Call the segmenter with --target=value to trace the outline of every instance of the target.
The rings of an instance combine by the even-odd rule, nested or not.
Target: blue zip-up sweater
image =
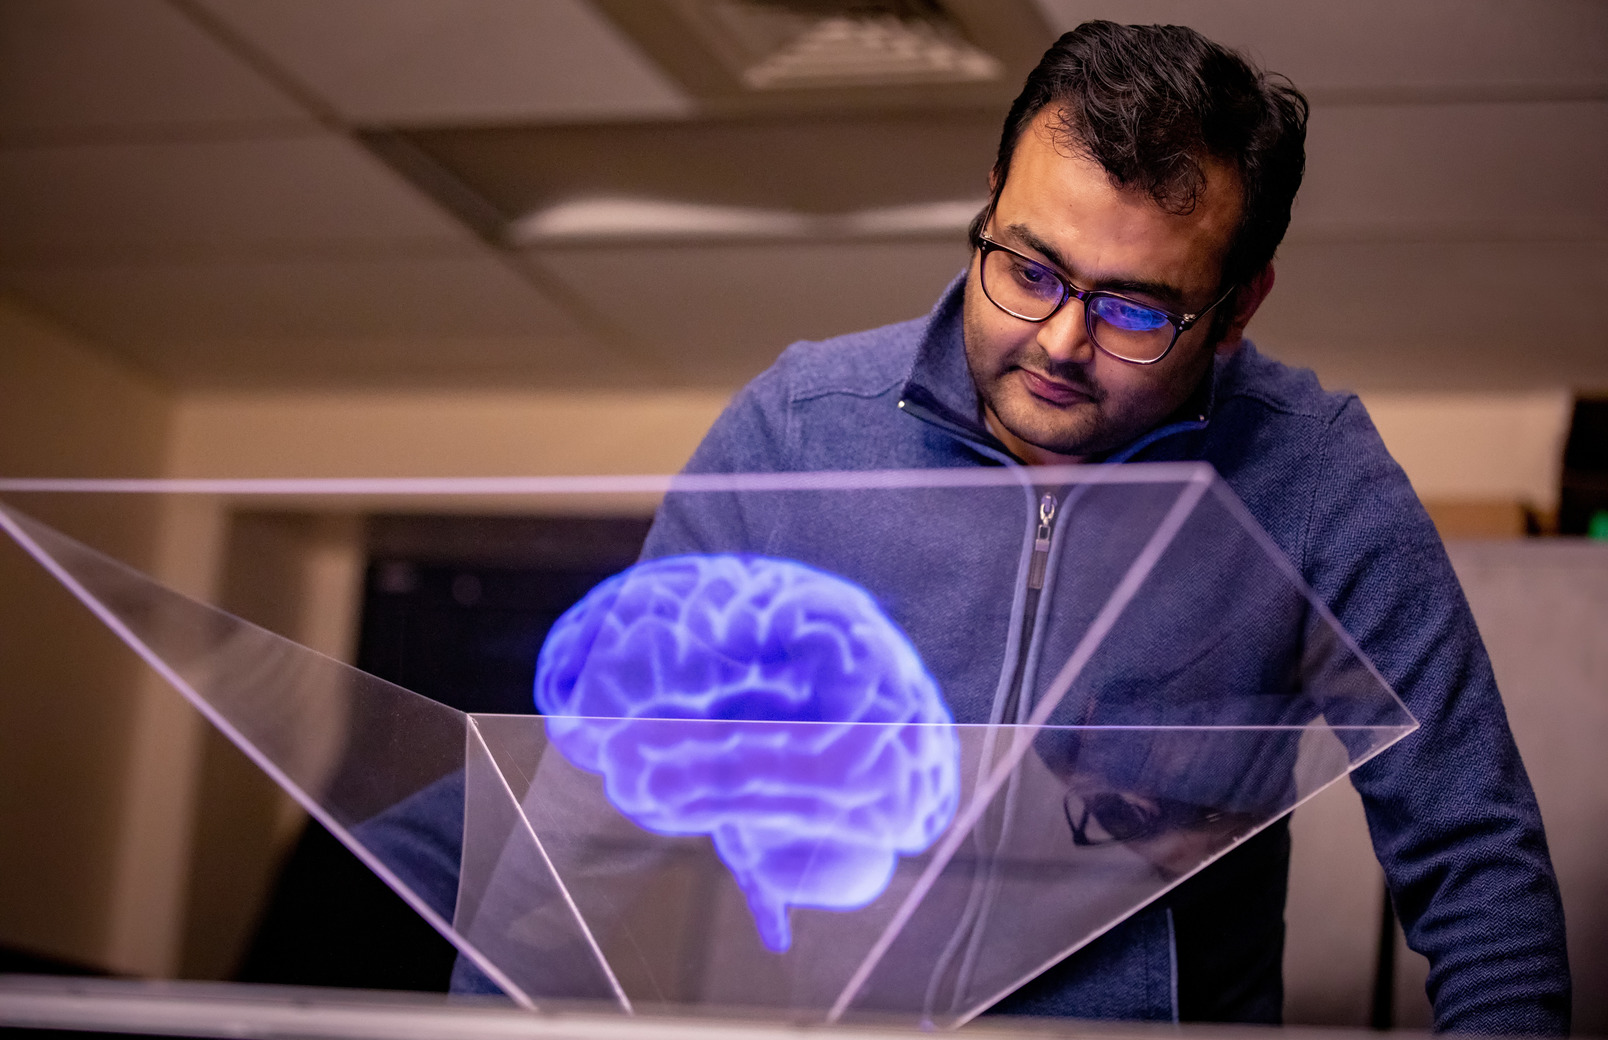
[[[1286,368],[1247,345],[1216,362],[1207,385],[1181,415],[1115,454],[1107,462],[1199,460],[1210,462],[1356,640],[1422,725],[1417,732],[1351,774],[1365,805],[1372,839],[1410,945],[1430,959],[1429,989],[1439,1030],[1559,1035],[1568,1031],[1570,990],[1561,905],[1534,796],[1511,736],[1485,651],[1436,531],[1354,395],[1326,393],[1309,371]],[[964,281],[956,279],[927,318],[794,347],[735,397],[690,460],[688,472],[752,472],[1018,465],[984,426],[964,357],[961,324]],[[1280,824],[1005,999],[996,1011],[1101,1018],[1278,1021],[1282,1000],[1281,963],[1289,836]],[[671,522],[662,521],[648,539],[649,556],[686,549]],[[887,537],[910,538],[908,527]]]

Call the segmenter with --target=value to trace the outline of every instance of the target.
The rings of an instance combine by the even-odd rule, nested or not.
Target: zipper
[[[999,722],[1006,725],[1017,724],[1027,663],[1030,657],[1038,610],[1046,577],[1055,521],[1061,504],[1054,495],[1041,491],[1039,518],[1028,568],[1018,652],[1013,666],[1012,679],[998,717]],[[981,454],[1004,465],[1022,465],[1021,461],[980,441],[971,429],[910,398],[901,396],[897,406],[901,410],[942,431]],[[1175,423],[1154,431],[1104,460],[1106,464],[1125,462],[1153,443],[1173,434],[1205,428],[1207,415],[1202,413],[1196,421]],[[981,924],[972,915],[969,905],[952,944],[962,939],[962,932],[973,932],[973,941]],[[1173,1015],[1177,1017],[1176,985],[1177,975],[1175,962],[1173,973],[1174,994]],[[974,841],[982,842],[981,819],[971,835]],[[994,857],[980,844],[986,862],[992,862]],[[986,883],[985,877],[977,877],[973,885]],[[942,963],[948,964],[949,953],[946,949]],[[1168,924],[1172,925],[1172,913],[1168,910]]]
[[[1058,505],[1057,499],[1053,495],[1046,493],[1041,496],[1039,507],[1039,525],[1036,532],[1034,546],[1029,568],[1027,583],[1029,589],[1042,590],[1050,550],[1052,527]]]
[[[1030,660],[1038,610],[1041,602],[1059,502],[1055,494],[1040,490],[1038,518],[1023,596],[1022,615],[1017,654],[1012,667],[1011,681],[999,710],[998,722],[1006,726],[1018,724],[1022,709],[1027,668]],[[1010,806],[1018,777],[1012,776],[1002,801],[996,801],[974,826],[972,836],[988,867],[974,880],[981,888],[974,888],[974,893],[983,893],[983,903],[969,906],[961,927],[971,934],[969,942],[973,949],[963,962],[961,970],[964,976],[980,935],[979,930],[987,917],[998,867],[997,857],[1008,838]],[[1008,753],[1015,741],[1007,740],[995,749],[995,754]],[[990,768],[999,763],[997,757]]]
[[[1031,655],[1032,641],[1049,558],[1054,526],[1059,504],[1055,496],[1045,491],[1041,496],[1039,504],[1039,523],[1035,533],[1033,550],[1030,559],[1023,608],[1022,626],[1012,680],[1001,710],[1000,723],[1008,725],[1016,723],[1021,704],[1026,668]]]

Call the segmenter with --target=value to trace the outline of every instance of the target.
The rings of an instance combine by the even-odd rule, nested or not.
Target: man
[[[1325,393],[1312,376],[1264,357],[1241,337],[1274,283],[1273,259],[1303,173],[1306,103],[1300,94],[1186,28],[1088,23],[1058,40],[1029,77],[1006,120],[987,207],[971,228],[972,262],[925,319],[792,348],[734,399],[691,460],[691,472],[733,472],[1205,460],[1213,465],[1369,655],[1423,728],[1353,774],[1409,945],[1428,956],[1437,1028],[1470,1032],[1566,1033],[1569,1022],[1569,980],[1559,899],[1533,795],[1514,746],[1484,651],[1436,532],[1354,396]],[[1104,1017],[1279,1021],[1288,828],[1278,825],[1010,996],[998,1011]],[[662,520],[649,540],[649,556],[680,550],[672,522]]]

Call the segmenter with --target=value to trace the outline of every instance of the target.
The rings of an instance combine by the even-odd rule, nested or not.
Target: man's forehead
[[[1117,184],[1106,169],[1082,151],[1069,148],[1054,130],[1052,121],[1041,113],[1018,143],[995,215],[994,227],[1016,243],[1029,245],[1062,268],[1072,279],[1136,289],[1148,285],[1157,297],[1171,297],[1183,309],[1201,304],[1197,297],[1215,287],[1242,213],[1238,174],[1232,165],[1217,160],[1204,165],[1206,181],[1195,205],[1183,214],[1166,209],[1141,187]]]
[[[1088,165],[1100,169],[1106,181],[1114,191],[1135,201],[1146,201],[1162,212],[1186,218],[1198,215],[1211,219],[1200,211],[1208,205],[1216,210],[1214,223],[1224,223],[1237,228],[1243,206],[1242,175],[1234,162],[1203,151],[1190,156],[1200,176],[1192,198],[1182,205],[1169,204],[1154,193],[1148,185],[1139,181],[1125,183],[1103,165],[1079,132],[1075,116],[1070,110],[1052,104],[1041,109],[1024,130],[1012,155],[1010,171],[1015,172],[1025,144],[1032,142],[1029,151],[1046,152],[1063,161]]]

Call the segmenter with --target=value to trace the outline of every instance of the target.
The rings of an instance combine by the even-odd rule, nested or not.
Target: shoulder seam
[[[844,395],[867,399],[882,396],[899,386],[905,380],[901,377],[896,377],[882,385],[872,388],[837,385],[817,386],[797,391],[789,396],[790,403],[801,403],[817,398],[834,395]]]
[[[1318,486],[1329,469],[1327,462],[1331,448],[1332,432],[1336,423],[1352,404],[1360,400],[1354,392],[1339,395],[1338,407],[1327,419],[1314,415],[1304,417],[1322,421],[1329,432],[1321,438],[1318,458],[1309,492],[1305,522],[1303,526],[1298,567],[1304,578],[1311,553],[1312,535],[1318,497]]]
[[[870,399],[885,395],[908,380],[911,357],[902,357],[898,363],[898,371],[889,372],[885,363],[865,363],[837,358],[824,365],[816,363],[816,357],[832,357],[853,346],[875,348],[868,350],[851,349],[850,354],[875,355],[890,347],[900,354],[909,353],[919,341],[927,319],[912,319],[907,321],[823,340],[799,340],[789,345],[778,360],[792,358],[796,363],[772,366],[787,369],[785,399],[789,405],[827,396],[841,395]]]
[[[1327,462],[1330,450],[1329,437],[1322,437],[1319,448],[1318,465],[1313,468],[1313,477],[1309,484],[1305,520],[1302,530],[1297,567],[1305,582],[1311,580],[1307,573],[1308,562],[1311,555],[1311,546],[1318,493],[1318,485],[1327,469]]]

